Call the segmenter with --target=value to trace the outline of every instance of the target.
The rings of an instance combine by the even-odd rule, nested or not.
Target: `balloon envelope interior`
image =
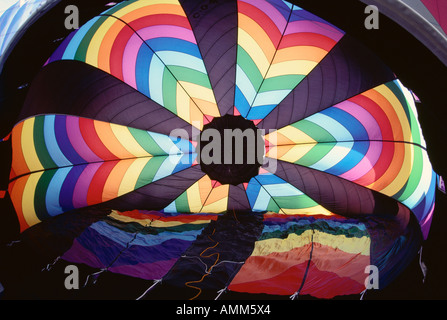
[[[277,0],[206,2],[187,0],[124,1],[104,11],[67,36],[36,75],[11,135],[12,165],[8,190],[23,232],[59,216],[88,209],[112,212],[74,237],[71,247],[61,255],[64,260],[149,280],[163,279],[167,285],[187,287],[194,299],[207,289],[283,295],[304,294],[325,298],[362,292],[365,288],[365,268],[374,264],[380,271],[386,284],[394,277],[397,260],[409,261],[422,239],[427,236],[433,212],[437,176],[430,163],[412,95],[391,70],[365,46],[329,22],[289,2]]]

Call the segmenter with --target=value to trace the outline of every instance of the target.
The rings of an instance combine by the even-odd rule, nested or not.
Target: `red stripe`
[[[282,30],[280,31],[275,23],[271,20],[269,16],[262,11],[256,7],[250,4],[241,1],[237,3],[239,12],[249,17],[262,27],[272,41],[275,46],[279,43],[282,35]]]
[[[393,130],[389,119],[383,109],[374,101],[363,95],[358,95],[348,100],[361,106],[373,116],[379,126],[381,132],[382,140],[388,140],[392,141],[394,139]],[[354,182],[364,185],[369,185],[382,177],[390,165],[394,155],[395,149],[394,143],[382,143],[382,147],[381,154],[373,168],[359,179]]]
[[[348,277],[340,277],[335,272],[319,270],[313,261],[310,261],[309,268],[303,287],[300,294],[305,295],[311,295],[317,298],[324,299],[331,299],[339,295],[345,295],[358,294],[364,290],[365,288],[364,284],[356,281]],[[352,264],[353,273],[355,272],[364,271],[366,265],[357,265],[347,260],[347,265]],[[358,270],[354,269],[358,266]],[[365,273],[365,280],[367,276]]]
[[[118,158],[108,150],[106,146],[103,144],[96,131],[94,125],[94,120],[90,119],[83,118],[79,118],[79,127],[83,138],[86,143],[91,150],[99,157],[104,160],[118,160]]]
[[[145,16],[128,23],[134,30],[138,32],[138,30],[148,27],[152,26],[161,25],[169,25],[181,27],[192,30],[188,20],[185,16],[175,15],[177,14],[153,14],[155,15]]]
[[[88,206],[100,203],[102,202],[102,197],[105,184],[111,172],[118,162],[119,161],[109,161],[102,164],[98,169],[94,175],[90,183],[87,195],[87,204]]]
[[[393,140],[394,138],[393,129],[389,119],[387,115],[380,105],[379,105],[373,100],[361,94],[354,97],[348,100],[358,105],[359,105],[367,111],[373,116],[380,128],[381,134],[383,140]]]
[[[336,45],[336,41],[323,35],[315,33],[304,32],[295,33],[289,34],[284,36],[278,48],[279,49],[287,48],[295,46],[309,46],[318,47],[323,49],[329,51]]]
[[[134,36],[134,32],[129,26],[125,25],[115,38],[111,49],[110,58],[110,73],[117,78],[124,81],[123,72],[123,56],[125,48],[130,39],[133,34]]]

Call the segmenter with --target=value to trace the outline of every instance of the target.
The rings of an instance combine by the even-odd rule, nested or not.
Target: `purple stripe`
[[[74,190],[73,197],[73,204],[75,208],[80,208],[88,206],[87,200],[87,196],[90,184],[96,172],[102,164],[102,162],[98,163],[88,164],[82,173],[77,182]]]
[[[163,261],[159,261],[151,263],[139,263],[135,265],[126,265],[114,267],[113,266],[108,269],[109,271],[121,274],[127,275],[144,279],[149,280],[153,280],[162,278],[172,267],[179,258],[174,258],[172,259]]]
[[[301,21],[296,21],[289,23],[285,32],[285,35],[296,33],[313,33],[320,34],[332,39],[337,42],[343,37],[343,33],[342,33],[337,29],[327,24],[319,22],[306,20],[299,20]]]
[[[93,162],[104,161],[99,157],[89,148],[82,135],[80,130],[79,123],[79,118],[74,116],[67,116],[66,120],[67,132],[70,142],[78,154],[84,159],[88,162]]]
[[[281,33],[283,31],[286,26],[287,22],[283,15],[279,12],[277,8],[268,2],[264,0],[261,1],[257,0],[239,0],[241,1],[251,5],[258,8],[266,14],[275,24]]]
[[[72,246],[68,251],[63,254],[61,258],[66,261],[74,263],[82,263],[94,268],[104,268],[105,266],[95,254],[85,248],[75,239]]]

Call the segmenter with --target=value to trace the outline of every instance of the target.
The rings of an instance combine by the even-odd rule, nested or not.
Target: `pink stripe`
[[[102,164],[102,163],[94,163],[88,164],[78,179],[74,189],[73,196],[73,204],[75,208],[81,208],[87,206],[87,195],[90,184],[95,174],[98,169]]]
[[[258,8],[266,14],[275,24],[280,32],[282,32],[286,26],[287,22],[283,15],[279,12],[277,8],[268,2],[264,0],[261,1],[257,0],[239,0]]]
[[[359,179],[369,172],[375,165],[380,157],[382,150],[382,142],[371,142],[367,153],[365,154],[363,159],[355,166],[353,168],[342,174],[339,176],[350,181],[354,181]]]
[[[66,120],[67,132],[68,137],[73,147],[78,154],[87,162],[91,162],[102,161],[102,159],[97,156],[88,146],[85,141],[80,131],[79,124],[79,118],[74,116],[67,116]]]
[[[334,106],[350,114],[360,122],[367,132],[369,140],[381,140],[382,138],[380,127],[374,117],[366,110],[362,107],[350,101],[345,101]],[[382,152],[382,142],[370,142],[370,147],[362,160],[354,167],[341,175],[341,177],[351,181],[359,179],[373,168],[377,162]]]
[[[152,26],[141,29],[137,32],[144,41],[156,38],[165,37],[180,39],[188,41],[192,43],[197,44],[193,33],[191,29],[189,29],[177,26],[169,25],[155,25],[157,26]]]
[[[144,28],[139,30],[137,34],[132,35],[125,47],[123,55],[123,74],[124,82],[136,89],[137,88],[136,79],[136,63],[139,50],[143,43],[141,39],[148,40],[163,37],[182,39],[190,42],[196,44],[195,38],[191,30],[182,27],[167,25],[158,25]]]
[[[428,237],[429,232],[432,220],[435,207],[435,205],[433,205],[431,209],[425,218],[421,221],[420,220],[420,224],[423,235],[424,240],[426,240]]]
[[[359,121],[367,132],[369,140],[381,140],[382,136],[380,127],[373,115],[361,106],[351,101],[347,100],[333,106],[348,113]]]
[[[301,21],[296,21],[289,23],[285,32],[285,35],[296,33],[313,33],[320,34],[332,39],[337,42],[343,37],[343,33],[337,29],[328,24],[323,23],[315,21],[303,20],[299,20]]]
[[[125,83],[136,89],[137,88],[136,81],[136,64],[138,53],[140,48],[143,44],[143,42],[137,34],[131,36],[125,48],[123,54],[123,79]]]

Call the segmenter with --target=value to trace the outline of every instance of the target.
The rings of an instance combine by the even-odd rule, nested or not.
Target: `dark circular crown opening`
[[[262,136],[262,130],[258,129],[252,121],[247,120],[240,116],[226,115],[224,116],[215,118],[209,123],[204,126],[199,138],[200,163],[203,172],[209,175],[211,179],[216,180],[223,184],[229,184],[236,185],[244,182],[248,182],[253,177],[257,175],[262,164],[265,150],[264,145],[264,140]]]

